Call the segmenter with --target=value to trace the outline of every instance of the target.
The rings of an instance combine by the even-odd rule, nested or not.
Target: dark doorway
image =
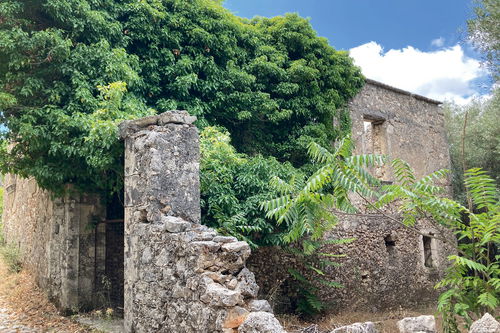
[[[123,311],[124,295],[124,220],[123,193],[114,195],[107,205],[106,210],[106,246],[105,275],[103,285],[107,292],[109,305],[119,313]]]

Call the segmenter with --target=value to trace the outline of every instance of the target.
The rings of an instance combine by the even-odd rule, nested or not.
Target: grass
[[[0,255],[3,259],[3,261],[7,266],[10,272],[16,273],[20,272],[22,268],[21,255],[19,248],[12,245],[6,243],[3,230],[3,223],[1,219],[1,215],[3,211],[3,188],[0,188]]]
[[[13,273],[19,273],[22,269],[21,255],[20,251],[17,247],[3,243],[5,244],[1,245],[0,246],[0,256],[1,256],[9,271]]]

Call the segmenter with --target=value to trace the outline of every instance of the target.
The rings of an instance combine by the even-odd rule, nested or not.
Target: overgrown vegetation
[[[105,197],[122,189],[122,170],[123,148],[117,137],[117,124],[121,121],[175,109],[183,109],[198,117],[197,125],[201,130],[201,180],[203,223],[248,242],[253,246],[290,244],[284,238],[291,226],[278,225],[260,209],[260,203],[276,196],[279,190],[268,186],[273,176],[305,178],[315,171],[315,166],[307,162],[307,146],[313,141],[327,147],[335,140],[350,132],[350,119],[346,104],[362,87],[364,79],[346,52],[334,50],[324,38],[318,37],[308,21],[294,14],[270,18],[242,19],[225,10],[219,0],[163,0],[141,1],[45,0],[41,1],[7,0],[0,3],[0,109],[2,120],[8,128],[4,138],[15,143],[9,151],[5,145],[0,154],[0,169],[5,172],[34,177],[40,186],[61,195],[67,182],[83,191],[98,192]]]
[[[470,38],[475,46],[485,57],[485,62],[492,74],[495,80],[500,79],[500,25],[497,23],[500,22],[500,3],[496,0],[474,0],[474,17],[468,21],[468,29]]]
[[[417,181],[413,171],[407,163],[396,160],[393,163],[397,180],[396,184],[382,186],[382,194],[375,206],[379,208],[396,201],[402,216],[402,222],[411,228],[418,219],[428,219],[451,230],[459,241],[456,255],[450,255],[451,265],[444,278],[435,287],[447,290],[440,295],[438,309],[443,316],[445,332],[460,332],[457,317],[463,318],[468,326],[487,311],[496,311],[500,301],[500,256],[497,251],[500,240],[500,212],[499,193],[495,185],[495,181],[479,168],[470,169],[465,172],[464,179],[469,205],[467,207],[443,195],[443,189],[438,182],[446,177],[447,171],[438,171]],[[441,235],[435,237],[442,241],[449,241]]]
[[[450,214],[456,215],[453,228],[459,241],[459,255],[454,255],[449,258],[453,263],[446,276],[437,286],[448,289],[440,296],[438,310],[443,314],[446,332],[459,332],[457,316],[465,319],[467,328],[486,311],[495,311],[500,304],[500,255],[498,249],[500,242],[500,213],[499,194],[494,181],[483,171],[477,168],[468,170],[465,174],[465,184],[471,204],[474,209],[467,208],[454,202],[448,202]],[[468,223],[462,222],[461,215],[467,217]]]
[[[3,121],[8,128],[7,139],[16,143],[11,152],[3,151],[0,160],[0,168],[4,171],[34,177],[41,186],[56,192],[62,191],[64,184],[71,183],[81,190],[107,193],[119,190],[122,186],[121,160],[123,151],[116,134],[116,123],[122,120],[174,109],[185,109],[199,119],[197,125],[201,128],[211,125],[221,126],[230,132],[237,151],[252,156],[256,154],[301,166],[306,156],[307,145],[312,139],[326,146],[339,134],[349,132],[349,114],[343,107],[363,84],[363,78],[346,53],[337,51],[329,46],[326,39],[318,37],[308,21],[294,14],[271,18],[241,19],[223,8],[220,1],[212,0],[95,1],[89,0],[8,0],[0,2],[0,109]],[[339,126],[334,128],[332,120],[338,118]]]
[[[350,202],[349,193],[360,193],[372,198],[376,193],[371,188],[380,184],[379,180],[369,174],[364,168],[382,164],[385,157],[373,155],[365,155],[351,156],[352,144],[351,140],[347,137],[338,142],[332,152],[318,144],[313,142],[309,144],[309,154],[317,169],[310,177],[305,178],[303,174],[294,175],[287,181],[275,176],[271,180],[270,185],[280,196],[262,203],[262,207],[266,212],[266,217],[274,219],[281,228],[280,245],[299,259],[297,267],[289,267],[289,273],[295,281],[295,287],[298,292],[297,311],[305,315],[315,314],[325,309],[326,305],[321,299],[319,292],[321,285],[336,288],[343,287],[339,283],[326,277],[325,272],[326,267],[339,264],[331,260],[339,255],[320,252],[326,244],[339,244],[353,241],[353,239],[336,239],[324,240],[325,233],[333,228],[338,221],[335,211],[354,213],[359,210]]]
[[[452,171],[452,181],[454,197],[461,202],[465,202],[464,170],[473,167],[479,167],[486,171],[495,179],[497,186],[500,186],[500,121],[500,88],[496,88],[493,92],[492,97],[487,100],[474,100],[469,104],[462,106],[451,104],[445,106],[446,125],[450,147],[450,151]]]
[[[303,173],[298,169],[294,168],[290,163],[280,163],[273,157],[264,157],[260,155],[250,156],[239,152],[231,145],[229,133],[223,129],[212,127],[206,127],[200,134],[200,145],[202,157],[201,164],[201,191],[202,223],[215,228],[221,233],[231,235],[247,241],[253,247],[265,245],[277,245],[281,244],[280,230],[272,220],[266,217],[264,212],[260,208],[260,203],[273,197],[277,192],[269,186],[270,179],[274,176],[281,175],[289,177]]]
[[[2,185],[0,188],[0,246],[2,246],[6,243],[5,242],[3,227],[3,218],[2,220],[3,212],[3,203],[4,189]]]
[[[449,257],[452,263],[445,277],[436,287],[447,289],[439,298],[439,310],[444,315],[446,332],[459,332],[457,316],[463,318],[468,325],[486,311],[493,311],[498,307],[500,300],[500,256],[497,251],[500,240],[500,211],[499,194],[494,181],[485,172],[478,168],[468,170],[464,175],[468,207],[447,197],[441,184],[448,174],[448,170],[439,170],[418,180],[412,168],[402,160],[394,159],[391,163],[396,183],[380,186],[379,181],[363,169],[384,161],[383,157],[370,155],[366,156],[349,156],[349,139],[341,142],[333,153],[313,142],[310,146],[310,153],[319,169],[304,183],[293,179],[288,183],[278,178],[273,178],[271,185],[279,189],[281,196],[263,203],[268,216],[276,219],[278,225],[284,224],[289,231],[281,238],[286,242],[299,242],[302,252],[312,254],[317,250],[316,243],[322,239],[323,233],[336,223],[335,211],[355,213],[357,209],[349,200],[348,193],[355,193],[365,200],[367,207],[418,232],[414,225],[421,218],[435,223],[438,231],[440,225],[454,232],[459,242],[457,254]],[[322,310],[313,284],[301,274],[292,271],[292,276],[306,288],[303,293],[305,309]],[[383,207],[395,205],[401,217],[395,218],[384,214]],[[454,245],[456,239],[449,239],[445,233],[431,236]],[[309,266],[315,272],[323,275],[319,267]]]
[[[492,181],[476,169],[454,179],[455,191],[475,207],[467,206],[439,196],[440,189],[433,181],[443,176],[441,171],[417,181],[407,163],[397,160],[393,164],[399,183],[373,190],[381,184],[363,169],[382,162],[383,158],[376,156],[350,156],[350,142],[346,138],[335,147],[330,144],[351,131],[346,103],[362,86],[363,78],[346,53],[337,51],[315,33],[308,21],[293,14],[272,18],[242,19],[230,13],[217,0],[153,0],[149,1],[87,0],[5,0],[0,3],[0,114],[7,128],[5,138],[15,143],[9,152],[3,144],[0,156],[0,171],[35,177],[39,185],[60,194],[65,184],[70,183],[82,191],[99,192],[106,196],[122,189],[122,147],[116,135],[116,126],[120,121],[174,109],[185,109],[200,120],[202,157],[201,172],[203,223],[247,241],[253,246],[277,245],[294,250],[311,273],[307,278],[299,271],[290,271],[303,290],[299,309],[304,313],[321,310],[312,279],[319,281],[326,266],[331,264],[319,251],[323,234],[336,223],[335,211],[356,212],[347,195],[352,191],[368,199],[378,199],[374,209],[398,200],[403,223],[411,227],[417,218],[429,217],[455,231],[460,240],[460,256],[453,257],[453,265],[442,285],[450,289],[440,299],[440,309],[446,314],[448,329],[453,332],[457,314],[469,321],[473,315],[498,304],[498,257],[491,255],[498,241],[498,203]],[[448,113],[454,175],[463,174],[464,165],[481,167],[499,176],[498,88],[492,100],[462,109],[450,106]],[[498,12],[497,1],[482,0],[474,23],[470,23],[472,36],[487,55],[491,68],[498,73],[498,34],[492,29]],[[6,255],[15,267],[19,252],[7,250]],[[462,140],[465,114],[470,120]],[[308,149],[314,162],[306,162]],[[461,222],[464,215],[471,223]]]
[[[7,266],[11,272],[16,273],[20,272],[22,268],[21,255],[19,248],[18,248],[12,245],[6,244],[2,244],[4,245],[0,245],[0,255]]]
[[[11,272],[19,272],[22,268],[21,258],[19,249],[17,247],[7,244],[4,237],[3,223],[1,218],[3,213],[3,200],[4,188],[0,186],[0,255],[4,261]]]

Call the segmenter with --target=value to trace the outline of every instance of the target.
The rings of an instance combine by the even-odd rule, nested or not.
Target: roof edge
[[[421,95],[415,94],[405,90],[391,86],[381,82],[372,79],[366,78],[366,82],[370,84],[378,86],[395,92],[413,97],[416,99],[424,101],[432,104],[439,105],[443,104],[443,102],[426,97]]]

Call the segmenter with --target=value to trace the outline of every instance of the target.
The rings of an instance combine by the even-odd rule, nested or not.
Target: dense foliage
[[[268,245],[281,245],[281,231],[271,219],[266,218],[265,214],[260,208],[260,203],[277,195],[277,191],[268,185],[273,176],[292,177],[303,173],[288,163],[280,163],[274,157],[252,156],[237,152],[230,142],[230,135],[225,131],[212,127],[206,127],[200,134],[200,144],[202,157],[201,170],[201,187],[202,223],[215,228],[220,232],[246,240],[251,246]]]
[[[297,260],[297,266],[288,268],[292,281],[292,287],[297,291],[296,310],[303,315],[312,315],[326,309],[326,305],[319,294],[321,285],[333,288],[343,287],[340,284],[325,275],[325,269],[330,266],[339,264],[331,259],[341,256],[330,253],[324,253],[320,250],[326,245],[351,242],[355,239],[332,239],[324,240],[325,233],[333,228],[338,222],[337,212],[357,213],[358,209],[350,200],[352,192],[372,197],[377,195],[372,188],[381,184],[379,180],[369,174],[364,168],[380,165],[384,162],[385,157],[374,155],[363,155],[351,156],[352,144],[350,138],[346,137],[338,142],[331,151],[314,142],[309,143],[309,154],[317,170],[307,178],[304,174],[296,174],[286,178],[274,177],[270,181],[271,188],[276,190],[278,197],[262,202],[262,207],[266,212],[266,217],[275,220],[277,225],[281,227],[280,245],[287,251],[292,253]]]
[[[496,181],[497,186],[500,186],[500,121],[500,89],[496,87],[490,100],[476,100],[465,106],[461,106],[450,104],[445,106],[446,125],[450,147],[450,151],[452,170],[452,182],[454,195],[457,200],[465,202],[465,188],[463,180],[464,170],[473,167],[479,167],[488,172]]]
[[[385,217],[421,233],[416,227],[418,219],[425,219],[436,224],[436,230],[443,226],[451,230],[459,241],[456,255],[450,255],[451,266],[436,288],[446,288],[439,298],[439,309],[443,315],[446,332],[458,332],[458,317],[464,318],[468,326],[486,311],[494,311],[500,305],[500,256],[497,251],[500,241],[500,211],[499,194],[494,180],[479,168],[467,170],[463,176],[470,207],[465,206],[447,197],[441,184],[448,176],[448,170],[439,170],[420,179],[416,179],[414,171],[406,162],[399,159],[390,161],[396,183],[381,186],[378,180],[366,172],[364,168],[385,162],[383,157],[371,155],[349,156],[347,138],[332,152],[314,143],[310,144],[310,154],[319,169],[305,181],[297,181],[293,178],[289,183],[274,177],[271,183],[281,195],[262,204],[268,215],[285,226],[288,231],[282,239],[290,243],[298,243],[302,253],[310,256],[316,253],[324,232],[336,222],[335,212],[358,212],[349,200],[349,193],[355,193],[366,201],[366,207]],[[324,263],[321,257],[315,256],[305,263],[314,272],[306,277],[295,270],[290,273],[304,289],[302,309],[322,310],[322,305],[317,294],[317,283],[330,283],[322,280]],[[432,237],[454,245],[457,240],[446,233],[439,232]],[[386,215],[383,208],[389,206],[398,209],[398,217]],[[317,275],[311,283],[311,276]]]
[[[494,181],[481,169],[475,168],[467,171],[464,176],[467,189],[472,203],[477,210],[472,211],[454,202],[449,203],[449,212],[457,217],[453,220],[453,228],[459,241],[459,255],[451,256],[452,264],[445,277],[436,287],[443,287],[448,290],[440,296],[438,309],[443,315],[446,332],[460,332],[457,317],[464,318],[467,328],[486,312],[494,312],[500,305],[500,256],[499,252],[500,240],[500,211],[499,194]],[[462,223],[460,214],[467,216],[468,223]]]
[[[363,79],[346,52],[339,52],[330,47],[325,39],[318,37],[307,20],[295,15],[247,20],[235,16],[223,8],[218,0],[45,0],[41,1],[7,0],[0,3],[0,110],[8,131],[8,139],[16,143],[9,154],[4,151],[0,160],[2,170],[36,178],[43,187],[58,191],[66,183],[72,183],[81,189],[108,192],[121,188],[121,150],[116,137],[116,123],[120,120],[175,109],[185,109],[199,118],[198,126],[219,125],[230,131],[237,152],[269,156],[300,166],[305,159],[307,144],[314,139],[325,146],[341,132],[349,132],[349,117],[343,106],[361,87]],[[333,129],[332,117],[337,117],[340,126]]]

